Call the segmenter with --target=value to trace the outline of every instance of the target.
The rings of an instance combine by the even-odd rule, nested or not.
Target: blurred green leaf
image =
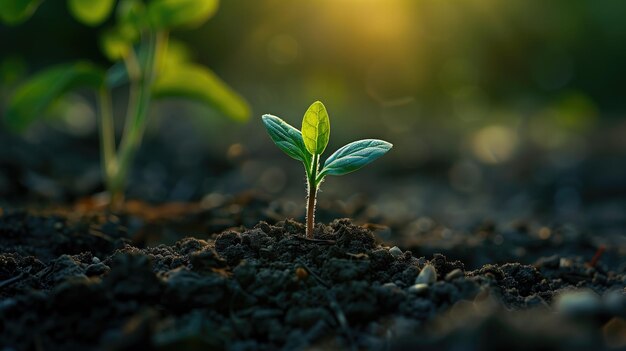
[[[48,69],[35,75],[19,87],[17,89],[11,98],[5,116],[5,121],[9,127],[15,130],[22,130],[28,126],[34,120],[42,116],[46,109],[58,98],[67,92],[78,87],[87,86],[97,88],[102,85],[104,78],[104,72],[97,67],[89,63],[83,62],[59,65]]]
[[[177,65],[183,63],[189,63],[192,59],[192,55],[191,51],[186,44],[180,41],[173,38],[170,38],[168,42],[167,47],[164,54],[161,59],[161,65],[166,66]]]
[[[86,25],[93,26],[97,26],[106,20],[112,11],[114,6],[115,0],[68,0],[68,6],[71,13],[77,20]]]
[[[119,2],[117,8],[117,19],[122,23],[131,23],[138,27],[139,27],[145,23],[143,23],[145,14],[145,6],[142,1],[138,0],[126,0]]]
[[[320,101],[316,101],[306,110],[302,123],[302,133],[307,150],[314,155],[319,155],[323,153],[329,141],[330,129],[329,117],[326,108]]]
[[[0,19],[7,24],[12,25],[16,25],[28,19],[35,11],[42,1],[43,0],[0,0]]]
[[[188,63],[186,64],[181,63],[177,65],[165,65],[160,73],[153,87],[153,95],[155,98],[174,97],[181,97],[196,100],[205,103],[218,111],[235,120],[244,121],[249,119],[250,109],[247,103],[235,92],[209,69],[198,65]]]
[[[294,159],[304,162],[307,168],[310,164],[311,156],[305,147],[301,132],[278,117],[267,114],[262,116],[262,120],[272,140],[281,150]]]
[[[392,144],[382,140],[372,139],[366,139],[350,143],[340,148],[327,159],[321,172],[321,176],[330,175],[343,175],[355,171],[379,158],[392,148]]]
[[[103,52],[110,60],[115,61],[119,60],[125,57],[132,48],[133,44],[139,39],[139,33],[133,25],[119,24],[119,25],[104,32],[101,36],[100,41],[100,45]]]
[[[160,56],[160,62],[159,67],[162,69],[190,62],[191,58],[191,52],[185,44],[177,40],[170,38],[167,45],[167,48],[162,56]],[[109,88],[113,88],[118,87],[129,82],[129,78],[127,68],[124,62],[117,62],[107,70],[105,82]],[[145,50],[139,47],[137,54],[138,57],[143,57]]]
[[[152,25],[158,28],[170,28],[182,26],[187,27],[199,26],[215,14],[219,4],[219,0],[153,0],[148,5],[148,15]]]

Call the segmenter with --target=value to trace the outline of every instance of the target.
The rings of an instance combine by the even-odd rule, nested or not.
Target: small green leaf
[[[148,3],[148,16],[152,25],[158,28],[170,28],[182,26],[187,27],[192,27],[200,25],[214,15],[217,10],[219,4],[219,0],[153,0]]]
[[[19,87],[15,92],[10,100],[5,117],[5,120],[9,127],[15,130],[22,130],[28,126],[33,120],[42,116],[45,111],[54,101],[65,93],[78,87],[87,86],[98,88],[103,84],[104,78],[104,72],[92,64],[84,62],[60,65],[48,69],[35,75]]]
[[[306,110],[302,123],[302,133],[307,150],[314,155],[319,155],[323,153],[329,141],[330,129],[329,117],[325,107],[320,101],[316,101]]]
[[[116,16],[119,23],[132,24],[137,28],[142,27],[145,23],[145,12],[146,12],[144,3],[140,0],[123,0],[118,3]]]
[[[198,65],[186,63],[182,63],[177,65],[164,65],[155,82],[153,88],[153,95],[155,98],[172,97],[181,97],[196,100],[205,103],[218,111],[235,120],[244,121],[248,119],[250,113],[250,109],[247,103],[225,83],[209,69]]]
[[[115,0],[68,0],[68,7],[73,16],[80,22],[89,26],[96,26],[105,21],[112,12]]]
[[[167,47],[164,54],[161,58],[161,65],[168,66],[175,66],[191,62],[192,58],[192,54],[191,51],[185,43],[175,39],[171,38],[167,42]]]
[[[322,177],[326,175],[343,175],[355,171],[379,158],[392,148],[392,144],[382,140],[372,139],[366,139],[350,143],[340,148],[327,159],[320,175]]]
[[[43,0],[0,0],[0,19],[7,24],[12,25],[16,25],[23,22],[29,18],[36,10],[42,1]]]
[[[112,61],[116,61],[125,57],[132,49],[134,43],[138,41],[139,37],[139,33],[134,26],[127,24],[118,24],[118,25],[105,31],[100,38],[100,45],[103,53]]]
[[[262,120],[271,138],[277,146],[289,156],[295,159],[303,162],[308,166],[310,162],[311,156],[306,149],[301,132],[278,117],[267,114],[262,116]]]

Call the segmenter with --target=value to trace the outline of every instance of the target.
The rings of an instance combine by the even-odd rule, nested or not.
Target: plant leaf
[[[68,7],[72,15],[80,22],[89,26],[97,26],[106,20],[112,11],[115,0],[68,0]]]
[[[116,61],[121,59],[128,55],[133,46],[134,43],[138,41],[140,35],[136,28],[130,24],[120,23],[118,25],[103,32],[100,38],[100,46],[102,51],[109,60]]]
[[[268,114],[262,115],[262,120],[271,138],[277,146],[289,156],[297,160],[304,162],[307,167],[310,165],[311,156],[306,149],[301,132],[278,117]]]
[[[187,27],[194,27],[200,25],[214,15],[217,10],[219,4],[219,0],[153,0],[148,3],[147,11],[150,21],[156,28],[169,28],[182,26]]]
[[[181,64],[187,63],[192,61],[193,56],[191,51],[185,43],[172,38],[168,42],[167,47],[165,53],[162,57],[162,62],[161,64],[166,66],[171,65],[175,66]]]
[[[306,110],[302,123],[302,133],[305,145],[308,151],[312,154],[322,154],[328,144],[330,132],[329,116],[325,107],[320,101],[316,101]]]
[[[117,17],[118,23],[123,23],[127,25],[132,25],[139,30],[142,27],[146,25],[145,17],[145,6],[142,0],[123,0],[118,3],[116,10],[117,10]]]
[[[7,24],[12,25],[16,25],[23,22],[29,18],[36,10],[42,1],[43,0],[0,0],[0,19]]]
[[[50,104],[67,92],[78,87],[85,86],[97,88],[101,87],[104,81],[104,71],[90,63],[84,62],[77,63],[58,65],[37,74],[20,86],[15,92],[9,102],[5,117],[5,120],[9,127],[15,130],[23,130],[35,119],[41,117]]]
[[[155,82],[152,90],[154,98],[175,97],[182,97],[202,102],[231,118],[240,121],[244,121],[249,118],[250,108],[243,98],[241,97],[208,68],[198,65],[187,63],[181,63],[177,65],[164,65]]]
[[[320,174],[321,177],[328,175],[343,175],[355,171],[379,158],[392,148],[392,144],[382,140],[372,139],[366,139],[350,143],[340,148],[327,159]]]

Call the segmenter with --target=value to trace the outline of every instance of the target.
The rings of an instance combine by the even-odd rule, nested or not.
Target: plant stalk
[[[308,181],[308,192],[307,196],[308,198],[306,212],[306,237],[310,239],[314,238],[314,223],[316,200],[316,196],[318,188],[317,175],[318,171],[319,155],[314,155],[313,157],[311,170],[309,174]]]
[[[99,110],[99,122],[101,162],[102,174],[106,186],[109,190],[113,176],[117,171],[117,161],[115,151],[115,142],[114,121],[112,111],[112,104],[110,92],[106,87],[102,87],[98,92],[97,98]]]
[[[115,198],[117,202],[122,202],[124,190],[128,174],[133,160],[142,140],[146,125],[148,108],[151,98],[151,92],[156,73],[156,68],[159,54],[162,52],[162,44],[166,39],[168,33],[162,32],[156,33],[151,31],[147,36],[147,53],[146,57],[139,80],[131,81],[129,103],[125,127],[118,153],[116,172],[115,172],[109,185],[112,201]]]

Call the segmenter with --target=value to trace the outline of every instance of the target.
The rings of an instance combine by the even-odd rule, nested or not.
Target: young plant
[[[302,162],[306,171],[307,183],[306,234],[307,238],[313,238],[314,218],[317,192],[326,175],[343,175],[355,171],[379,158],[392,148],[392,144],[383,140],[367,139],[352,142],[340,148],[324,161],[323,167],[320,167],[320,157],[325,150],[329,140],[330,130],[329,117],[325,107],[320,101],[316,101],[306,111],[303,118],[301,132],[278,117],[267,114],[262,116],[263,122],[271,138],[277,146],[289,156]]]
[[[17,88],[9,102],[4,121],[11,128],[19,131],[44,114],[48,107],[68,92],[80,88],[91,88],[96,94],[99,113],[99,127],[103,178],[110,195],[112,207],[118,207],[123,200],[127,177],[135,155],[141,143],[148,119],[148,110],[152,100],[170,97],[180,97],[204,103],[223,114],[236,120],[246,120],[249,115],[249,107],[245,101],[209,69],[191,62],[189,51],[183,44],[170,38],[169,34],[171,30],[198,26],[214,15],[220,0],[67,0],[68,9],[75,19],[88,26],[97,26],[103,23],[115,12],[116,21],[103,31],[100,38],[100,45],[104,55],[113,63],[109,70],[85,61],[54,66],[36,74]],[[36,10],[42,0],[0,1],[0,21],[14,26],[28,19]],[[116,142],[111,94],[114,89],[124,85],[128,86],[128,102],[124,127],[120,141]]]

